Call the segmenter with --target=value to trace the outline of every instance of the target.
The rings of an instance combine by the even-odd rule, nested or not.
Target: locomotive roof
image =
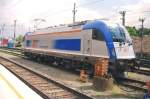
[[[91,20],[85,20],[87,21],[76,22],[73,24],[62,24],[59,26],[52,26],[45,28],[36,30],[36,31],[31,33],[27,33],[27,35],[33,35],[39,34],[43,34],[47,33],[45,34],[49,33],[62,32],[67,32],[71,31],[82,30],[83,25]]]
[[[100,22],[104,23],[108,26],[113,26],[114,24],[100,20],[97,20],[93,21],[89,21],[77,22],[76,24],[72,24],[59,26],[50,27],[42,29],[36,30],[36,31],[31,33],[27,33],[27,35],[31,35],[42,34],[53,33],[58,32],[56,33],[61,32],[66,32],[73,31],[82,30],[85,26],[86,25],[90,23],[92,23],[91,26],[93,26],[97,27],[98,26],[94,23],[99,23]]]
[[[59,27],[49,28],[38,30],[32,33],[31,34],[31,35],[42,34],[52,33],[57,32],[57,33],[60,32],[67,32],[71,31],[82,30],[82,26],[75,26],[71,27]]]

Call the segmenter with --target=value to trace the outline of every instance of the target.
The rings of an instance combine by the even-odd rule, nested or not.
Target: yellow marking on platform
[[[18,99],[25,99],[23,97],[16,89],[12,84],[11,85],[7,79],[4,79],[6,78],[2,75],[0,75],[0,79],[2,79],[9,87],[9,88],[13,90],[13,92],[17,95]]]

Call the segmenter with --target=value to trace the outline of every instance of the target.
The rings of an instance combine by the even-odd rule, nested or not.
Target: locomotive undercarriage
[[[24,53],[25,57],[26,56],[31,60],[36,61],[40,63],[49,64],[52,66],[58,67],[62,69],[72,70],[73,71],[78,72],[82,69],[86,69],[87,70],[89,75],[93,75],[94,70],[92,69],[94,69],[92,65],[93,64],[91,64],[86,61],[80,60],[81,61],[77,60],[74,60],[63,58],[51,56],[40,54],[25,52]]]
[[[81,69],[87,70],[88,75],[91,77],[94,75],[94,64],[90,63],[86,57],[84,60],[75,60],[63,58],[57,57],[41,54],[34,53],[28,52],[24,52],[24,55],[28,57],[31,60],[36,61],[40,63],[49,64],[52,66],[59,67],[59,68],[73,71],[77,73],[79,73]],[[136,67],[129,64],[133,64],[134,61],[132,60],[128,61],[130,60],[118,60],[115,62],[109,62],[108,75],[113,76],[115,78],[122,76],[124,76],[124,72],[127,71],[131,70]]]

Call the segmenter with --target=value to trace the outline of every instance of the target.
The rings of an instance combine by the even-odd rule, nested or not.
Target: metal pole
[[[2,48],[4,46],[2,42],[3,42],[4,36],[3,37],[4,32],[5,24],[3,24],[1,30],[1,34],[2,40],[1,38]]]
[[[74,3],[73,14],[73,25],[75,22],[75,15],[77,11],[76,8],[76,3]]]
[[[17,20],[14,20],[14,41],[15,43],[16,33],[16,24]]]
[[[143,18],[138,20],[142,22],[141,29],[141,57],[143,57],[143,39],[144,27],[144,23],[145,19]]]
[[[122,18],[122,25],[125,26],[125,17],[126,11],[120,11],[120,13],[122,16],[121,20]]]

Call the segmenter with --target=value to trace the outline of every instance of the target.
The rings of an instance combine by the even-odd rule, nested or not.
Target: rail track
[[[143,65],[140,67],[143,67],[150,68],[150,59],[139,58],[136,60],[140,61],[140,64],[138,65]]]
[[[4,48],[0,48],[0,51],[5,53],[17,56],[24,58],[26,57],[21,53],[24,52],[20,49],[16,49],[14,48],[12,49]]]
[[[8,51],[18,53],[22,53],[23,52],[22,48],[13,48],[1,47],[0,50]]]
[[[68,87],[51,78],[47,77],[36,72],[23,66],[23,65],[17,63],[12,60],[2,57],[0,57],[0,64],[1,64],[5,67],[16,76],[25,83],[31,88],[45,99],[92,99],[91,97],[78,91]]]
[[[122,78],[117,78],[117,82],[119,85],[123,85],[123,86],[133,89],[135,91],[136,90],[144,92],[147,92],[146,83],[146,82],[132,79],[128,78],[125,78],[121,77]]]
[[[136,69],[132,71],[139,74],[143,74],[149,76],[150,76],[150,70],[139,69]]]

